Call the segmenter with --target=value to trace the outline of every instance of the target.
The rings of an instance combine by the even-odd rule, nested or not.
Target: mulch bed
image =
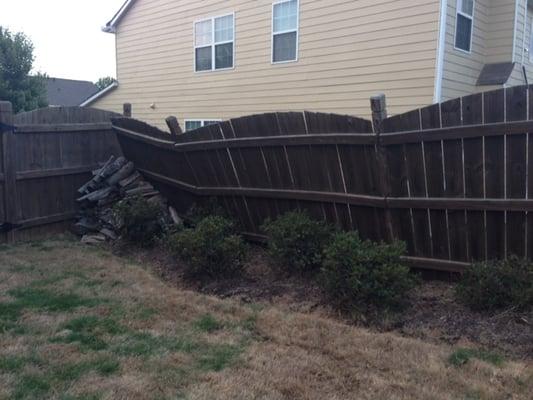
[[[157,274],[180,289],[194,290],[199,292],[224,298],[234,298],[246,303],[268,303],[294,311],[317,313],[381,332],[393,332],[430,341],[465,347],[478,347],[500,352],[513,358],[533,360],[533,312],[521,313],[514,310],[508,310],[495,313],[475,313],[454,300],[454,283],[437,281],[425,281],[415,291],[411,300],[411,306],[399,314],[390,314],[350,315],[340,314],[329,305],[328,299],[312,279],[285,276],[271,267],[264,249],[255,247],[245,273],[238,278],[215,281],[192,281],[185,278],[183,265],[160,249],[142,251],[128,248],[127,253],[139,262],[152,266]]]

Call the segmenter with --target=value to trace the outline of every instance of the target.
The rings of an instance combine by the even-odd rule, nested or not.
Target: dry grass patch
[[[505,360],[494,364],[491,352],[434,345],[389,334],[376,334],[312,315],[284,312],[274,308],[246,305],[225,301],[170,287],[133,262],[113,256],[105,250],[90,248],[65,240],[53,240],[4,248],[0,254],[0,399],[189,399],[263,399],[267,400],[288,399],[527,399],[533,388],[533,370],[531,365]]]

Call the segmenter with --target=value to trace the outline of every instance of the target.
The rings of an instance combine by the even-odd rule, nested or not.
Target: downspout
[[[437,48],[436,67],[435,79],[434,92],[434,103],[440,103],[442,100],[442,93],[443,73],[445,52],[446,42],[446,32],[448,4],[448,0],[440,0],[440,10],[439,33]]]
[[[527,27],[528,15],[528,0],[524,0],[524,10],[523,31],[522,52],[521,63],[522,71],[524,79],[525,84],[528,85],[528,80],[527,71],[525,66],[526,40]]]

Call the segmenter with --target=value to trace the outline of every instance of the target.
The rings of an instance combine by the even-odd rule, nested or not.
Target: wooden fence
[[[380,241],[402,240],[407,243],[411,262],[416,266],[435,270],[460,271],[472,261],[507,257],[510,253],[531,258],[533,254],[533,200],[533,177],[531,135],[533,131],[533,87],[521,86],[468,96],[387,118],[383,99],[379,97],[372,100],[374,121],[351,117],[316,113],[275,113],[239,118],[186,133],[172,139],[156,129],[130,119],[118,119],[113,121],[123,151],[182,210],[200,198],[214,197],[239,219],[246,232],[251,235],[261,235],[260,227],[264,220],[292,209],[304,209],[317,218],[325,219],[346,229],[358,230],[364,238]]]
[[[90,176],[90,171],[113,155],[121,154],[116,137],[111,128],[110,118],[117,114],[94,109],[74,107],[62,108],[47,108],[13,116],[10,102],[0,102],[0,126],[1,138],[0,163],[0,241],[8,241],[32,239],[55,230],[64,230],[66,223],[74,217],[77,208],[76,201],[77,190]]]

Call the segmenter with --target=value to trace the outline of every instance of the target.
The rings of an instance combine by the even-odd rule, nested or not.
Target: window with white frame
[[[455,41],[455,48],[468,52],[471,51],[473,28],[474,10],[475,0],[457,0],[456,28]]]
[[[298,42],[299,8],[299,4],[298,0],[288,0],[277,2],[273,4],[272,39],[272,63],[296,61],[298,57]]]
[[[203,127],[217,124],[221,122],[221,120],[185,120],[185,130],[187,131],[191,131]]]
[[[211,18],[194,23],[195,39],[195,72],[229,69],[234,67],[234,15],[230,14],[224,16]]]

